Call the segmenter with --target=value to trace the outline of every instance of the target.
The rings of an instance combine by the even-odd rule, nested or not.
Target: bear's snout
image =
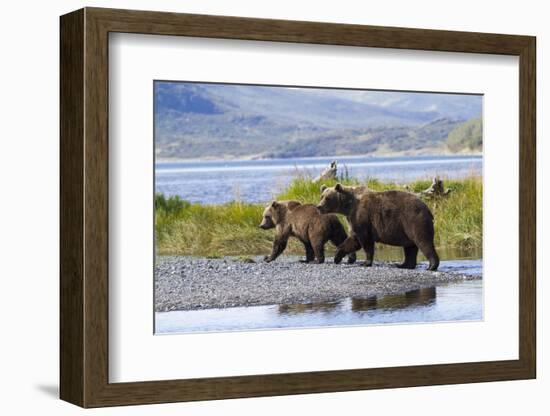
[[[326,213],[325,209],[323,205],[317,205],[316,207],[318,211],[322,214],[325,214]]]
[[[275,227],[275,225],[271,219],[270,217],[263,217],[262,221],[258,227],[265,230],[270,229]]]

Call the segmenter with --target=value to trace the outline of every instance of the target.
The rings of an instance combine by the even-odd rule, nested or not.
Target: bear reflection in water
[[[351,307],[352,311],[365,311],[373,309],[392,309],[390,310],[402,309],[411,306],[425,306],[435,302],[436,294],[436,287],[430,287],[406,292],[406,293],[394,295],[388,295],[380,297],[356,298],[351,298]]]
[[[352,312],[365,312],[376,309],[391,310],[395,310],[402,309],[413,306],[426,306],[435,302],[436,296],[436,287],[430,287],[428,288],[418,289],[395,295],[375,296],[364,298],[351,298],[351,303],[350,307]],[[281,304],[278,308],[278,313],[284,315],[290,315],[312,313],[327,313],[336,312],[347,306],[345,300],[331,302],[323,302],[288,304]]]
[[[314,313],[325,312],[329,313],[336,310],[340,309],[342,301],[336,301],[334,302],[323,302],[307,303],[299,304],[301,303],[291,304],[282,304],[278,306],[278,310],[279,314],[291,314]]]

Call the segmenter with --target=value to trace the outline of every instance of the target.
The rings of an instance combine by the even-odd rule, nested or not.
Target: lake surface
[[[238,331],[285,328],[309,328],[330,326],[371,325],[483,320],[483,287],[482,280],[470,280],[459,283],[454,283],[406,292],[401,294],[366,298],[347,298],[334,302],[325,302],[275,305],[186,311],[156,312],[155,317],[155,334]],[[439,270],[481,276],[482,259],[443,261]]]
[[[339,174],[346,167],[350,176],[360,179],[369,177],[402,183],[439,176],[443,178],[460,178],[474,174],[482,175],[482,156],[417,156],[415,157],[329,157],[257,160],[243,160],[189,161],[164,163],[160,162],[155,165],[155,191],[169,195],[177,195],[186,200],[197,203],[210,204],[218,204],[237,200],[253,203],[261,203],[271,200],[291,182],[292,178],[299,174],[308,174],[314,178],[329,165],[332,160],[338,160]]]

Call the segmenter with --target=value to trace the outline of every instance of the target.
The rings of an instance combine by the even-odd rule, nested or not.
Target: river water
[[[347,167],[349,176],[361,179],[368,177],[405,183],[418,179],[424,179],[439,176],[443,178],[459,178],[474,174],[482,175],[482,156],[423,156],[409,157],[328,157],[283,159],[245,160],[186,161],[181,162],[159,163],[155,164],[155,192],[167,195],[176,195],[191,202],[206,204],[218,204],[237,200],[253,203],[261,203],[271,200],[275,195],[283,190],[297,174],[308,174],[315,177],[333,161],[337,159],[340,173]]]

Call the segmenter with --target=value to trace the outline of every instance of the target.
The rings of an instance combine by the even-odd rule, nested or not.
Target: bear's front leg
[[[374,249],[375,245],[373,241],[369,238],[368,233],[363,232],[359,233],[356,233],[356,237],[364,250],[366,255],[366,260],[363,265],[367,267],[371,267],[373,263],[374,253]]]
[[[355,253],[358,250],[362,248],[358,240],[354,236],[350,236],[340,245],[338,247],[337,251],[335,255],[334,262],[338,265],[346,255],[350,254],[348,261],[350,264],[354,262],[356,258]]]
[[[365,244],[364,248],[366,256],[366,260],[364,264],[364,266],[369,267],[373,265],[374,253],[374,249],[375,245],[374,242],[370,241]]]
[[[285,249],[287,245],[288,237],[284,237],[275,238],[273,245],[271,254],[268,256],[264,257],[264,261],[266,262],[270,262],[275,260]]]

